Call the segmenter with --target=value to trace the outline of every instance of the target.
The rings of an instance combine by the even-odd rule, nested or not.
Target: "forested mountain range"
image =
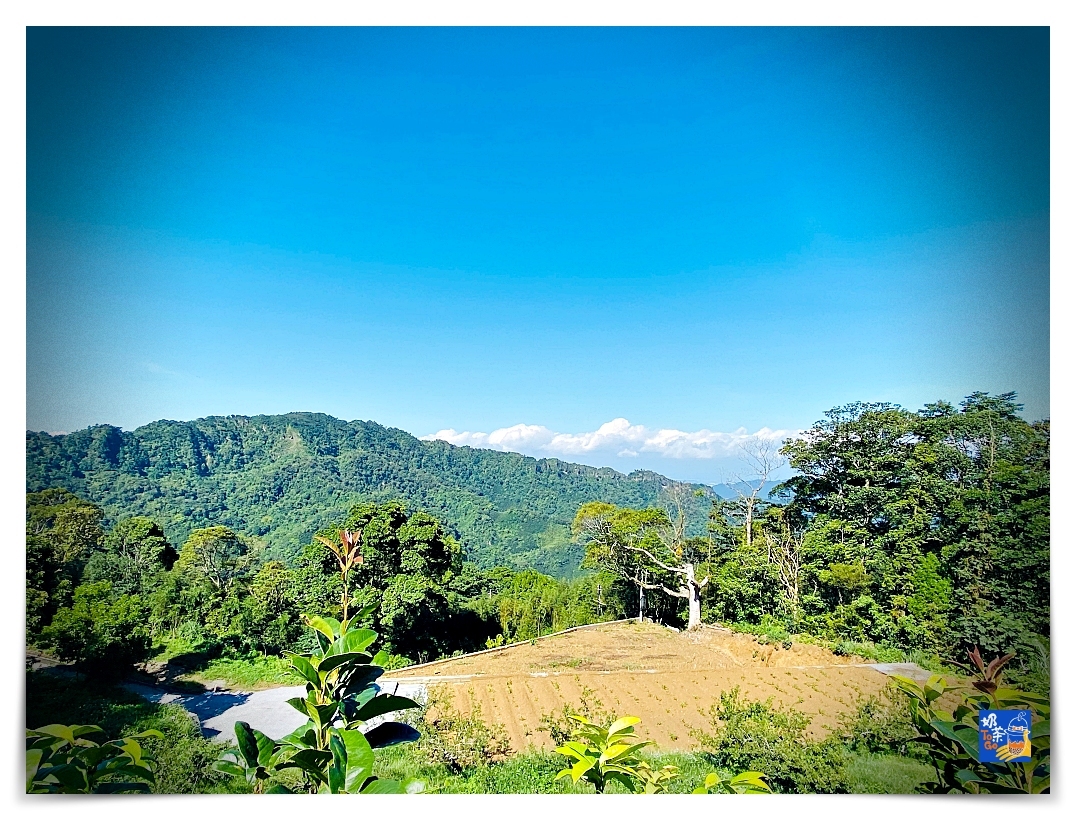
[[[484,566],[532,567],[553,576],[570,577],[577,572],[582,550],[571,542],[569,524],[580,504],[594,499],[636,508],[657,504],[662,486],[671,480],[654,472],[636,471],[627,476],[614,470],[419,439],[407,433],[368,421],[346,422],[324,414],[299,412],[281,415],[210,417],[187,422],[160,420],[127,432],[110,425],[99,425],[65,435],[27,432],[27,492],[61,486],[101,506],[109,520],[140,514],[156,521],[175,545],[195,529],[219,523],[263,541],[272,555],[288,558],[309,541],[315,531],[343,519],[351,505],[360,500],[401,499],[440,518],[461,541],[467,557]],[[713,492],[700,486],[709,497],[692,499],[691,529],[702,532]]]

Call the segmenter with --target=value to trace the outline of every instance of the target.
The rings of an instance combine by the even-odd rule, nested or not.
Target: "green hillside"
[[[670,480],[653,472],[638,471],[626,476],[614,470],[421,440],[405,432],[364,421],[347,422],[316,412],[283,415],[210,417],[189,422],[158,421],[128,432],[106,424],[63,435],[27,432],[27,492],[61,486],[101,506],[110,519],[133,515],[145,515],[159,522],[173,543],[181,543],[192,529],[220,523],[265,542],[273,554],[287,558],[309,541],[315,530],[342,519],[355,501],[400,498],[441,518],[461,541],[469,558],[484,566],[532,567],[562,578],[575,574],[582,552],[570,542],[569,523],[581,502],[596,500],[637,507],[657,504],[661,486]],[[692,514],[693,530],[701,530],[710,501],[700,497]]]

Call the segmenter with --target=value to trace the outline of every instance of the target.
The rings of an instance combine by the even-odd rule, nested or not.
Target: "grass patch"
[[[891,755],[865,754],[851,755],[846,765],[846,772],[852,793],[863,794],[912,794],[920,783],[934,780],[934,770],[932,766],[910,758]]]
[[[567,758],[556,753],[532,748],[501,761],[467,768],[454,774],[446,765],[426,762],[410,744],[378,750],[374,773],[381,777],[399,779],[414,777],[424,782],[426,792],[448,794],[594,794],[594,788],[583,781],[574,786],[569,779],[554,782],[557,773],[566,765]],[[669,763],[680,768],[680,776],[669,785],[671,793],[689,793],[704,780],[707,773],[716,769],[700,756],[687,753],[664,753],[647,757],[656,770]],[[614,783],[608,786],[607,793],[625,793],[624,788]]]
[[[243,657],[216,657],[208,660],[180,678],[203,683],[222,680],[232,687],[252,689],[283,685],[299,685],[303,680],[292,671],[286,660],[275,656],[254,655]]]

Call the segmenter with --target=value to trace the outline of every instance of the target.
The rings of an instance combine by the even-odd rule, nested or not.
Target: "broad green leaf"
[[[372,774],[374,763],[374,752],[363,733],[357,730],[345,730],[336,730],[336,735],[340,737],[346,749],[346,780],[344,786],[344,790],[351,793],[357,790],[366,779]]]
[[[307,625],[323,635],[331,642],[335,640],[339,634],[340,630],[340,623],[334,619],[313,615],[314,616],[307,615],[305,618]]]
[[[245,773],[245,769],[235,762],[227,760],[217,760],[211,766],[212,769],[234,777],[242,777]]]
[[[285,651],[284,655],[295,670],[302,677],[308,682],[316,686],[320,686],[321,680],[317,670],[305,656],[293,652]]]
[[[26,756],[26,788],[29,793],[33,784],[34,778],[37,774],[43,755],[43,750],[39,749],[32,749],[27,751]]]
[[[327,654],[353,653],[362,652],[378,638],[377,633],[368,629],[353,629],[342,635],[334,641]]]
[[[409,698],[393,695],[381,694],[372,698],[358,709],[353,720],[367,721],[375,717],[395,711],[418,708],[418,704]]]
[[[635,716],[626,716],[617,720],[609,727],[608,734],[611,736],[619,732],[640,722],[640,718]]]
[[[361,790],[361,794],[401,794],[406,793],[402,783],[400,781],[384,779],[376,779],[364,786]]]
[[[259,752],[258,743],[253,731],[249,724],[244,721],[239,721],[235,723],[234,728],[238,748],[243,759],[248,767],[252,768],[257,766],[259,762]]]
[[[577,782],[585,773],[593,767],[596,761],[584,757],[571,767],[570,772],[573,782]]]
[[[339,667],[351,663],[360,663],[368,658],[366,654],[361,652],[351,653],[327,654],[325,658],[318,664],[318,669],[323,675]]]

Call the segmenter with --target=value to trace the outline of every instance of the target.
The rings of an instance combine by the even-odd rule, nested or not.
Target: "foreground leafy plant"
[[[572,715],[568,717],[575,725],[574,739],[557,748],[557,752],[576,761],[573,765],[560,771],[554,780],[570,777],[575,784],[583,779],[593,784],[597,793],[604,793],[609,783],[616,782],[632,793],[664,793],[681,774],[676,766],[666,765],[657,771],[638,752],[643,748],[652,745],[651,741],[635,742],[634,725],[640,722],[639,717],[629,716],[614,720],[608,728],[579,715]],[[692,793],[698,794],[717,792],[738,793],[769,793],[770,789],[761,772],[746,772],[730,777],[721,777],[714,773],[708,774],[703,784]]]
[[[629,716],[617,719],[607,728],[595,723],[580,715],[573,715],[568,718],[575,724],[574,739],[557,748],[557,752],[575,760],[574,764],[558,773],[554,780],[570,777],[575,784],[584,779],[593,785],[597,793],[604,793],[609,782],[617,782],[630,792],[637,792],[646,779],[641,767],[645,764],[637,752],[651,743],[647,741],[634,743],[634,725],[640,721],[639,717]],[[650,783],[658,784],[658,780],[652,774]]]
[[[306,682],[306,697],[289,699],[288,703],[309,719],[304,725],[277,741],[241,722],[235,724],[237,747],[227,750],[214,766],[219,772],[242,777],[258,791],[281,792],[290,790],[277,782],[264,789],[275,773],[297,768],[312,793],[399,793],[421,789],[421,784],[407,786],[396,780],[380,780],[373,775],[374,749],[419,739],[417,730],[401,722],[383,721],[369,729],[366,724],[391,712],[419,707],[412,699],[383,693],[376,682],[384,670],[378,663],[388,655],[383,649],[372,656],[367,650],[378,636],[373,630],[354,628],[352,622],[370,614],[370,607],[343,621],[315,616],[304,616],[307,626],[315,631],[319,649],[307,654],[285,653],[290,665]]]
[[[155,759],[143,752],[137,739],[151,737],[163,738],[161,731],[149,730],[118,740],[98,744],[87,737],[102,732],[99,726],[50,724],[35,730],[27,730],[26,771],[26,793],[148,793],[154,780]]]
[[[905,677],[894,676],[895,683],[910,699],[913,723],[921,734],[912,741],[926,745],[937,775],[936,782],[922,784],[918,790],[937,793],[993,793],[997,794],[1046,793],[1050,792],[1050,701],[1039,695],[1003,687],[1001,670],[1013,655],[996,658],[988,664],[983,662],[977,649],[969,655],[979,675],[972,683],[976,693],[965,693],[951,714],[935,704],[946,694],[963,688],[947,684],[941,676],[933,675],[923,686]],[[979,711],[984,709],[1027,709],[1032,715],[1030,731],[1031,757],[1029,761],[1013,763],[979,763]]]
[[[710,772],[706,777],[703,784],[693,790],[693,794],[721,793],[732,794],[766,794],[773,792],[764,779],[764,775],[759,772],[744,772],[734,776],[720,776],[716,773]]]

